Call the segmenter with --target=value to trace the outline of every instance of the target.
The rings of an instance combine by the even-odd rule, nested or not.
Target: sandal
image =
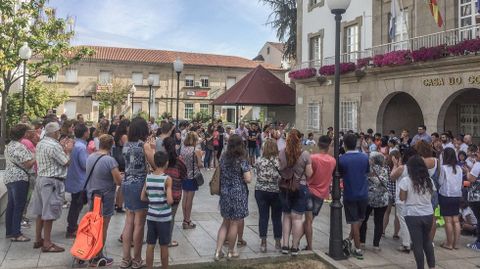
[[[33,248],[35,249],[39,249],[39,248],[43,247],[43,239],[39,240],[41,241],[35,242],[34,241]]]
[[[123,269],[130,268],[132,265],[132,260],[126,260],[122,258],[122,260],[119,267]]]
[[[238,240],[237,242],[237,246],[240,247],[242,247],[247,246],[247,242],[246,241],[242,239],[243,240]]]
[[[31,241],[31,239],[27,237],[23,236],[25,235],[19,235],[21,236],[11,238],[11,242],[27,242]]]
[[[171,243],[167,246],[170,247],[176,247],[180,244],[176,241],[171,241]]]
[[[184,230],[188,229],[192,229],[196,228],[196,224],[192,223],[191,219],[190,221],[183,221],[183,222],[182,226]]]
[[[140,261],[134,260],[130,261],[132,262],[131,268],[134,269],[139,269],[145,267],[145,263],[144,265],[143,260],[138,260]]]
[[[42,247],[42,252],[47,253],[55,253],[64,252],[65,250],[65,249],[56,245],[52,243],[49,247]]]
[[[398,240],[401,238],[397,235],[394,235],[393,238],[394,240]]]

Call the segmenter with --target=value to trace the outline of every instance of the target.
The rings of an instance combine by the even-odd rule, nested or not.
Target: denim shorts
[[[306,205],[306,211],[308,212],[312,212],[313,216],[318,216],[319,213],[322,207],[324,200],[324,199],[318,197],[312,194],[308,191],[307,190]]]
[[[124,195],[124,200],[125,208],[128,210],[132,211],[143,210],[148,208],[148,203],[146,202],[141,201],[141,193],[143,188],[144,182],[145,181],[136,181],[132,182],[127,183],[129,184],[122,183],[121,187],[123,195]]]
[[[160,246],[164,246],[169,244],[171,240],[171,221],[165,222],[159,222],[155,221],[147,220],[147,244],[152,245],[156,245],[157,241],[158,241]]]
[[[256,152],[257,148],[255,147],[248,147],[248,151],[249,157],[253,157],[256,156]]]
[[[300,214],[300,215],[304,214],[307,208],[307,194],[308,190],[307,186],[303,185],[300,185],[300,189],[296,192],[294,193],[281,191],[280,194],[280,198],[282,206],[282,212],[287,213],[292,213]]]
[[[195,180],[193,179],[184,179],[182,182],[182,190],[187,191],[198,191],[198,186]]]

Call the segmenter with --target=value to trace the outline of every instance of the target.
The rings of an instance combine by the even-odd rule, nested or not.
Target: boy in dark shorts
[[[366,211],[368,204],[368,181],[367,177],[370,169],[368,156],[365,154],[356,150],[357,138],[355,134],[348,134],[344,136],[344,145],[346,153],[339,157],[339,168],[343,180],[344,190],[343,200],[346,219],[346,223],[351,224],[351,230],[349,239],[354,241],[354,247],[351,254],[359,259],[363,259],[363,254],[360,248],[360,227],[365,217]]]
[[[154,250],[157,240],[160,244],[161,260],[162,268],[168,268],[168,246],[171,240],[170,227],[172,219],[172,214],[171,205],[173,204],[172,185],[172,179],[167,175],[164,172],[168,165],[169,155],[162,151],[157,151],[154,156],[154,160],[156,168],[154,172],[148,175],[145,182],[144,188],[141,194],[141,200],[149,202],[149,205],[147,215],[147,241],[146,262],[147,268],[153,268]]]

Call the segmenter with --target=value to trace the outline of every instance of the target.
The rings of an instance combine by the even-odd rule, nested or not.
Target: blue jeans
[[[282,235],[282,221],[281,223],[282,209],[279,193],[270,192],[255,190],[255,196],[259,210],[259,234],[261,239],[266,239],[267,235],[269,217],[270,213],[273,225],[273,231],[275,239],[281,239]]]
[[[205,150],[204,163],[204,167],[206,168],[210,168],[211,156],[212,158],[213,151],[207,148]]]
[[[24,209],[26,205],[27,196],[28,192],[29,182],[21,180],[21,181],[14,182],[6,184],[8,197],[8,201],[6,211],[6,236],[17,237],[22,235],[21,230],[21,223]]]

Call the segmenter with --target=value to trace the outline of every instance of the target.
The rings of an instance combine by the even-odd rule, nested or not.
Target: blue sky
[[[254,0],[51,0],[49,5],[57,9],[57,15],[64,17],[68,15],[75,17],[75,27],[77,35],[74,40],[74,44],[83,44],[173,50],[233,55],[249,58],[254,58],[266,41],[276,41],[274,30],[265,24],[271,9]]]

